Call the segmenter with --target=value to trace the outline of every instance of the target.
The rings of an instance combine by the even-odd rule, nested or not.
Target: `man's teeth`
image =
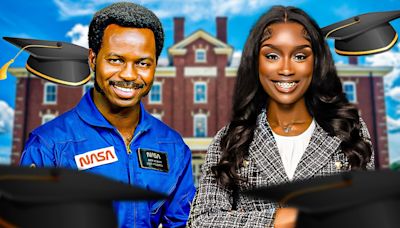
[[[294,82],[276,82],[275,84],[282,88],[287,89],[292,87],[296,85],[298,83]]]
[[[116,86],[115,85],[116,88],[124,92],[132,92],[133,90],[133,88],[127,88]]]

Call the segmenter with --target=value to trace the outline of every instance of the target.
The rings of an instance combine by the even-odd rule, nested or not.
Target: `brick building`
[[[174,18],[174,45],[168,49],[169,61],[168,66],[158,66],[152,90],[143,101],[148,111],[181,133],[193,153],[193,167],[194,175],[198,177],[206,150],[216,132],[228,122],[237,66],[232,66],[233,47],[227,43],[227,19],[219,16],[216,20],[217,25],[216,37],[202,30],[198,30],[184,38],[184,18]],[[30,75],[24,68],[10,68],[11,74],[18,77],[13,137],[12,156],[12,163],[17,164],[25,142],[30,131],[75,106],[84,93],[93,86],[93,81],[78,88],[60,86]],[[357,60],[353,58],[348,65],[337,65],[338,72],[343,82],[343,86],[349,99],[360,108],[362,116],[369,128],[375,148],[377,165],[383,168],[388,167],[388,153],[385,104],[384,99],[383,76],[391,71],[391,67],[370,67],[357,65]]]

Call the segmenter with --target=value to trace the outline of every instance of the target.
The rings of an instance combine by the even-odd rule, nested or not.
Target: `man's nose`
[[[133,81],[137,79],[137,73],[135,67],[131,64],[125,64],[125,65],[121,71],[119,75],[121,78],[127,81]]]

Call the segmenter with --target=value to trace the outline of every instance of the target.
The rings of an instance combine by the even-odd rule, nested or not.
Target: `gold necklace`
[[[291,132],[293,128],[293,125],[298,124],[303,124],[307,122],[305,121],[292,121],[292,122],[286,125],[281,124],[277,123],[279,124],[275,124],[282,128],[283,132],[286,133],[286,134]]]
[[[293,124],[289,125],[285,127],[284,125],[282,128],[285,133],[288,133],[292,130]]]
[[[126,136],[124,137],[125,141],[125,144],[128,145],[129,145],[132,139],[132,136]]]

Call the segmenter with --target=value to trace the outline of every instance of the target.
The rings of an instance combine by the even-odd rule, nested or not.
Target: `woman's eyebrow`
[[[268,47],[272,49],[279,50],[280,50],[280,47],[276,45],[267,43],[265,45],[264,43],[261,47],[261,48],[266,47]],[[306,48],[311,48],[311,45],[307,44],[303,44],[305,45],[299,45],[294,47],[295,50],[300,50]]]
[[[303,44],[305,45],[300,45],[295,47],[295,50],[299,50],[307,48],[310,48],[311,50],[311,45],[307,44]]]

